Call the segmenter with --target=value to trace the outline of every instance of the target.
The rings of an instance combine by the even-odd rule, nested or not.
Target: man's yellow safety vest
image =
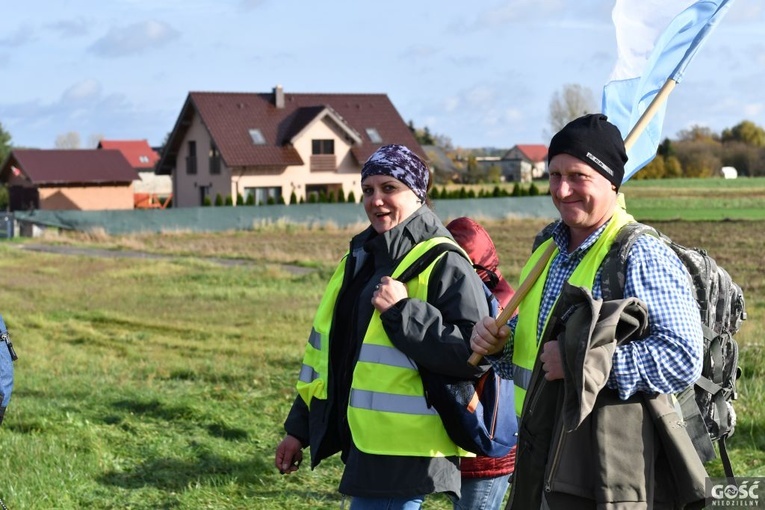
[[[513,338],[513,378],[515,386],[515,408],[517,416],[520,416],[539,347],[538,342],[542,335],[538,335],[539,312],[542,301],[543,291],[552,261],[560,251],[556,248],[542,273],[526,296],[519,305],[517,322]],[[592,290],[595,277],[617,234],[623,225],[635,219],[618,206],[605,230],[598,239],[590,248],[571,276],[568,281],[571,285],[585,287]],[[523,281],[542,256],[548,245],[554,241],[551,237],[541,244],[534,252],[521,272],[521,281]],[[547,327],[549,316],[544,318],[545,325],[542,331]],[[551,311],[555,308],[554,304]]]

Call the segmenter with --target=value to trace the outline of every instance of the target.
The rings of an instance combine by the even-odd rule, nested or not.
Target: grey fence
[[[278,223],[302,224],[307,226],[334,225],[341,227],[369,222],[361,204],[330,204],[307,204],[293,205],[206,207],[151,210],[63,211],[48,211],[14,212],[15,218],[20,224],[22,235],[37,229],[52,228],[81,231],[100,231],[112,235],[119,235],[131,233],[157,233],[175,231],[205,231],[250,230],[264,225]],[[531,218],[556,218],[557,213],[548,196],[533,197],[515,197],[438,200],[434,202],[434,210],[445,223],[458,216],[468,216],[478,219]]]

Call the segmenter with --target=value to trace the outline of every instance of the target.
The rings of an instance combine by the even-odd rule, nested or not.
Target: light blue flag
[[[616,65],[603,91],[602,110],[609,120],[619,128],[625,139],[667,80],[671,79],[679,83],[689,62],[693,59],[702,44],[726,13],[733,0],[616,0],[612,15],[616,31],[618,57]],[[655,157],[658,146],[661,141],[662,128],[666,107],[664,102],[628,151],[629,160],[626,165],[623,183]]]

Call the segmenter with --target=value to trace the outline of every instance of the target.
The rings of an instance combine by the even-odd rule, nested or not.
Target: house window
[[[197,173],[196,142],[192,140],[188,142],[188,153],[186,157],[186,168],[187,174],[193,175]]]
[[[211,142],[209,154],[209,173],[212,175],[219,175],[221,172],[221,160],[220,153],[214,142]]]
[[[382,143],[382,139],[378,132],[376,128],[366,128],[366,132],[369,138],[372,143]]]
[[[265,145],[266,141],[260,129],[254,128],[249,130],[249,134],[252,140],[253,144],[258,145]]]
[[[312,140],[312,155],[331,155],[335,154],[334,149],[334,140],[331,139],[327,140]]]
[[[142,156],[139,156],[139,162],[145,164],[149,163],[149,157],[144,155],[140,155]]]
[[[245,187],[243,197],[247,203],[247,201],[249,196],[253,196],[255,204],[259,204],[260,205],[269,203],[269,198],[273,204],[279,203],[279,200],[282,195],[282,187]]]

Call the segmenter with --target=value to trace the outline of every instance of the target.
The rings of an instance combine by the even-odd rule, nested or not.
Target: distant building
[[[525,144],[514,146],[501,156],[494,156],[476,157],[476,162],[483,173],[487,173],[492,167],[498,168],[501,174],[501,180],[507,182],[517,182],[528,183],[535,179],[540,179],[546,175],[546,165],[547,149],[546,145]]]
[[[169,175],[155,175],[155,165],[159,160],[159,154],[148,143],[146,139],[140,140],[101,140],[97,149],[112,149],[119,150],[140,176],[134,183],[134,207],[139,209],[154,208],[165,208],[172,196],[172,182]]]
[[[539,144],[524,144],[520,145],[516,145],[510,149],[501,157],[503,174],[505,181],[528,183],[535,179],[540,179],[546,175],[546,162],[548,150],[547,146]]]
[[[433,172],[435,183],[442,184],[453,182],[461,182],[464,171],[459,168],[446,153],[441,147],[433,145],[423,145],[422,147],[427,157]]]
[[[349,193],[353,191],[360,198],[360,169],[368,157],[380,146],[393,143],[404,144],[425,159],[425,153],[387,96],[383,94],[353,94],[285,93],[280,85],[267,93],[190,92],[164,147],[157,168],[157,174],[172,176],[173,207],[197,207],[219,195],[223,198],[230,197],[235,204],[238,196],[260,203],[283,200],[288,203],[291,194],[307,201],[310,195]]]
[[[7,185],[9,192],[10,210],[90,210],[133,209],[133,182],[139,177],[119,150],[65,150],[19,149],[11,152],[0,169],[0,181]]]

